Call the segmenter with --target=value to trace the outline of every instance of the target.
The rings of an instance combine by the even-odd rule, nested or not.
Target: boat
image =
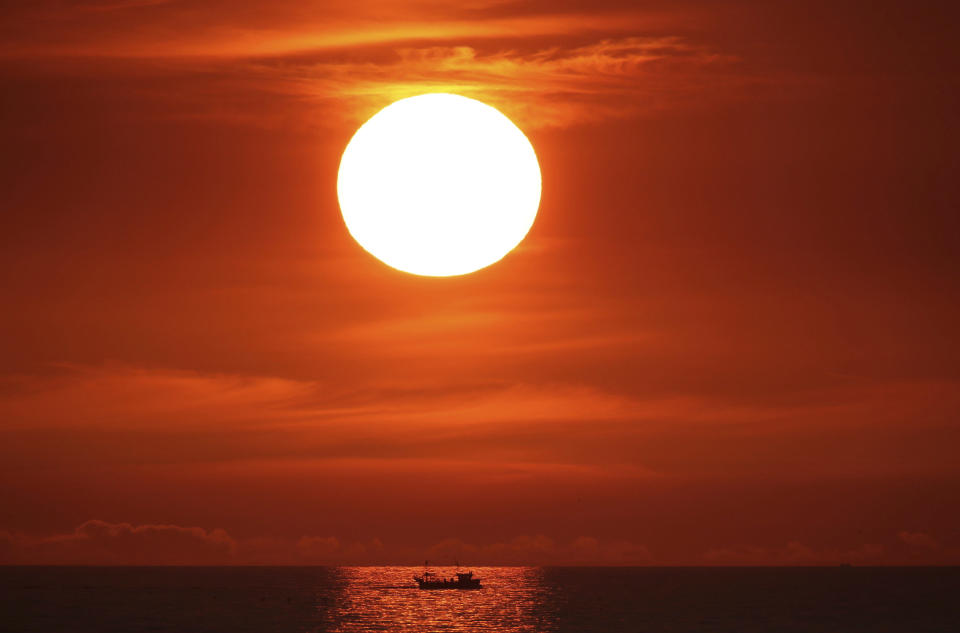
[[[480,579],[473,576],[473,572],[469,571],[462,572],[458,570],[452,578],[444,578],[430,571],[426,562],[423,574],[413,577],[418,584],[420,590],[438,590],[442,589],[463,590],[483,589]]]

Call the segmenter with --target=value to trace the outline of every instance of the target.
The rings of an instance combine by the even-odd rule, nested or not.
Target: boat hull
[[[458,583],[444,584],[434,584],[420,584],[418,589],[425,590],[478,590],[484,588],[479,584],[466,586],[462,586]]]
[[[413,577],[421,590],[474,590],[483,588],[481,584],[480,579],[473,577],[472,572],[458,572],[454,578],[442,578],[437,576],[429,571],[425,571],[423,575]]]

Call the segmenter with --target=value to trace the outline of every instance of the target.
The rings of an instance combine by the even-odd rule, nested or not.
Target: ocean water
[[[420,591],[411,578],[421,569],[413,567],[313,568],[247,567],[168,568],[0,567],[0,632],[174,632],[275,633],[300,632],[620,632],[849,632],[960,633],[960,568],[473,568],[486,587],[478,591]]]

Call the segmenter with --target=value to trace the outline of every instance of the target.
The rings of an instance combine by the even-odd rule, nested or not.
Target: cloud
[[[620,566],[659,564],[704,564],[724,566],[831,566],[847,563],[858,565],[921,564],[955,564],[960,558],[960,550],[945,546],[925,533],[900,531],[892,544],[866,543],[852,548],[816,547],[794,540],[779,546],[739,545],[709,549],[700,559],[656,557],[649,547],[630,539],[586,535],[560,540],[542,533],[521,535],[505,540],[484,543],[451,536],[424,547],[405,542],[383,543],[379,538],[347,539],[332,535],[306,535],[298,538],[271,536],[232,537],[226,530],[163,524],[113,523],[92,518],[68,533],[41,536],[0,531],[0,564],[101,565],[406,565],[426,559],[437,565],[450,565],[457,561],[477,566],[607,565]]]
[[[0,428],[10,428],[79,427],[90,429],[131,428],[154,431],[186,426],[201,427],[209,421],[231,422],[236,425],[254,425],[268,419],[274,422],[289,417],[303,414],[303,403],[311,400],[315,384],[273,377],[218,374],[112,365],[98,367],[67,364],[59,364],[43,375],[8,375],[0,379]]]
[[[911,548],[919,550],[932,550],[940,548],[940,543],[935,539],[925,533],[917,532],[902,531],[898,533],[898,539]]]
[[[95,13],[117,11],[128,9],[133,9],[163,5],[177,1],[175,0],[120,0],[122,1],[98,3],[80,4],[71,9],[78,13]]]
[[[782,566],[834,565],[844,563],[876,564],[882,562],[887,549],[878,544],[865,544],[852,549],[816,549],[797,541],[791,541],[780,547],[739,546],[710,549],[704,555],[704,560],[711,565]]]
[[[677,36],[595,35],[588,43],[514,40],[449,44],[428,36],[385,48],[381,45],[353,49],[348,56],[337,50],[294,54],[188,58],[160,62],[156,60],[86,60],[82,57],[42,64],[42,73],[108,77],[118,86],[137,85],[121,97],[126,100],[135,99],[142,110],[166,119],[209,120],[266,129],[288,128],[327,133],[357,125],[396,99],[429,92],[453,92],[494,104],[525,130],[565,127],[611,119],[648,116],[739,100],[747,93],[756,98],[773,80],[752,75],[739,67],[737,58]],[[108,98],[111,84],[106,84],[96,98]],[[137,82],[139,77],[153,77],[150,87]]]
[[[568,542],[559,543],[544,534],[530,536],[526,535],[516,537],[508,541],[479,545],[465,542],[457,538],[449,538],[432,545],[427,552],[428,558],[440,564],[448,564],[458,560],[480,565],[638,565],[648,564],[654,559],[647,547],[625,540],[602,540],[589,536],[582,536]]]
[[[383,547],[379,540],[373,539],[366,542],[343,542],[335,537],[306,536],[296,540],[268,537],[256,537],[238,540],[222,529],[208,529],[167,524],[134,525],[130,523],[113,523],[94,519],[85,522],[69,533],[46,536],[37,536],[0,532],[0,564],[113,565],[220,565],[243,564],[337,564],[369,562],[381,553]]]
[[[0,55],[16,60],[47,60],[39,65],[65,72],[135,78],[154,75],[164,87],[149,97],[167,102],[166,117],[206,117],[265,127],[299,125],[323,127],[362,120],[393,100],[425,92],[455,92],[479,98],[500,107],[526,129],[557,127],[685,107],[732,98],[769,80],[745,75],[733,55],[676,35],[690,19],[688,15],[661,11],[611,10],[563,13],[522,9],[509,1],[470,5],[422,2],[398,12],[386,2],[327,6],[322,14],[283,2],[267,12],[212,4],[187,11],[180,3],[133,0],[88,5],[61,15],[59,8],[30,12],[24,17],[42,15],[48,40],[10,38]]]
[[[476,545],[454,538],[445,539],[423,549],[404,545],[387,546],[377,538],[362,540],[344,540],[334,536],[304,536],[298,539],[267,537],[234,538],[224,530],[163,524],[112,523],[100,520],[88,520],[69,533],[46,536],[37,536],[0,532],[0,564],[107,565],[224,565],[247,564],[313,565],[404,564],[427,558],[441,565],[460,560],[475,565],[609,564],[614,565],[648,564],[653,559],[647,547],[625,540],[605,540],[584,536],[562,543],[544,535],[518,536],[508,541]]]
[[[655,395],[640,397],[611,392],[593,385],[558,382],[526,383],[475,376],[477,382],[449,383],[440,388],[412,372],[380,378],[371,375],[359,385],[263,376],[230,375],[118,366],[70,366],[60,366],[52,375],[7,376],[0,399],[1,470],[12,473],[16,468],[89,464],[93,455],[100,467],[188,464],[208,471],[212,468],[298,469],[311,472],[327,469],[344,472],[419,472],[470,464],[457,472],[486,481],[526,479],[636,480],[663,476],[664,472],[638,461],[634,443],[641,437],[681,433],[683,428],[762,422],[779,410],[742,406],[691,396]]]
[[[10,16],[34,27],[33,38],[22,37],[23,29],[11,30],[9,42],[0,51],[6,57],[88,57],[138,59],[244,58],[300,55],[317,51],[429,41],[440,42],[512,38],[531,38],[660,28],[678,21],[677,15],[662,11],[613,10],[560,12],[519,10],[510,2],[450,2],[425,0],[411,5],[380,0],[336,1],[325,3],[321,10],[298,2],[276,2],[267,7],[246,6],[237,11],[236,3],[211,1],[191,4],[156,0],[131,0],[66,7],[57,4],[37,3]]]
[[[383,544],[376,538],[365,541],[342,541],[335,537],[304,536],[298,540],[272,537],[256,537],[236,539],[221,528],[209,529],[168,524],[148,524],[114,523],[92,518],[68,533],[40,536],[0,532],[0,564],[103,565],[222,565],[245,564],[354,564],[377,561],[383,552]]]
[[[627,392],[574,381],[523,382],[492,361],[490,372],[480,369],[438,387],[433,373],[420,374],[414,365],[398,375],[388,363],[383,374],[369,371],[362,380],[332,381],[220,374],[116,366],[60,366],[48,375],[6,376],[0,386],[0,471],[8,474],[97,464],[97,468],[190,467],[193,475],[209,477],[228,470],[239,476],[246,471],[307,474],[418,473],[450,468],[474,483],[517,481],[637,481],[748,476],[774,459],[764,446],[787,434],[793,449],[775,457],[783,480],[888,473],[892,462],[883,455],[903,447],[891,425],[932,392],[928,389],[900,392],[890,384],[869,392],[856,389],[822,395],[805,404],[757,401],[746,403],[712,393]],[[859,437],[866,419],[877,444],[863,446],[879,457],[868,465],[847,459],[852,439]],[[896,461],[897,472],[936,473],[944,466],[919,454],[913,462]],[[811,464],[807,446],[817,445],[817,455],[837,455]],[[825,445],[820,434],[826,426],[836,440]]]
[[[316,114],[318,125],[334,111],[336,121],[360,122],[393,100],[426,92],[454,92],[483,100],[503,109],[525,129],[561,127],[611,118],[626,117],[735,98],[746,84],[755,84],[759,81],[736,72],[736,59],[676,37],[633,35],[600,39],[587,44],[552,43],[532,50],[528,42],[517,48],[508,44],[399,46],[385,53],[382,49],[358,49],[346,59],[337,54],[315,54],[302,57],[266,57],[211,67],[224,79],[252,89],[303,100],[317,108],[324,105],[323,114]]]
[[[623,420],[645,415],[659,415],[671,409],[673,402],[640,402],[587,386],[514,384],[506,381],[451,385],[441,389],[426,387],[417,378],[406,381],[396,377],[388,382],[370,382],[363,388],[278,377],[233,375],[117,366],[60,365],[55,375],[8,376],[0,384],[0,429],[34,431],[39,429],[128,430],[161,433],[182,430],[222,429],[227,424],[234,433],[265,428],[276,430],[334,424],[343,432],[342,422],[375,424],[388,430],[402,423],[455,428],[480,423],[577,420],[587,417],[593,420]]]
[[[703,415],[713,405],[680,398],[640,400],[586,385],[541,383],[536,385],[501,380],[447,385],[440,389],[425,384],[419,377],[390,375],[382,380],[370,377],[363,387],[277,377],[233,375],[111,365],[105,366],[60,365],[52,375],[8,375],[0,384],[0,430],[35,430],[44,428],[96,430],[125,429],[146,432],[165,432],[188,429],[221,428],[228,423],[233,431],[314,427],[324,423],[362,422],[390,428],[406,422],[406,432],[423,425],[451,430],[469,428],[476,423],[626,420]]]
[[[304,536],[296,542],[296,551],[298,560],[306,564],[356,564],[362,562],[377,562],[377,558],[383,554],[383,544],[379,539],[375,538],[365,542],[357,541],[345,543],[334,537]]]
[[[235,540],[222,529],[207,530],[202,528],[162,524],[133,525],[128,523],[112,523],[94,519],[81,524],[72,533],[36,538],[6,533],[0,535],[0,555],[4,564],[132,565],[226,564],[232,561],[236,546]]]

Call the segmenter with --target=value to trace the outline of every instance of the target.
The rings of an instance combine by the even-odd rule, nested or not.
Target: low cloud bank
[[[414,565],[426,559],[439,566],[459,562],[477,566],[611,565],[615,566],[684,564],[727,566],[816,566],[846,564],[864,565],[957,564],[960,560],[960,549],[945,545],[927,533],[902,530],[885,543],[870,543],[848,548],[816,548],[794,540],[782,546],[742,545],[712,548],[698,557],[673,560],[656,557],[647,546],[632,541],[581,536],[570,540],[558,540],[542,534],[518,536],[509,540],[485,544],[470,543],[451,536],[425,548],[383,543],[380,539],[346,540],[333,536],[303,536],[299,538],[262,537],[237,539],[224,530],[166,524],[135,525],[94,519],[85,522],[69,533],[39,536],[0,531],[0,564],[29,565],[374,565],[383,564]]]

